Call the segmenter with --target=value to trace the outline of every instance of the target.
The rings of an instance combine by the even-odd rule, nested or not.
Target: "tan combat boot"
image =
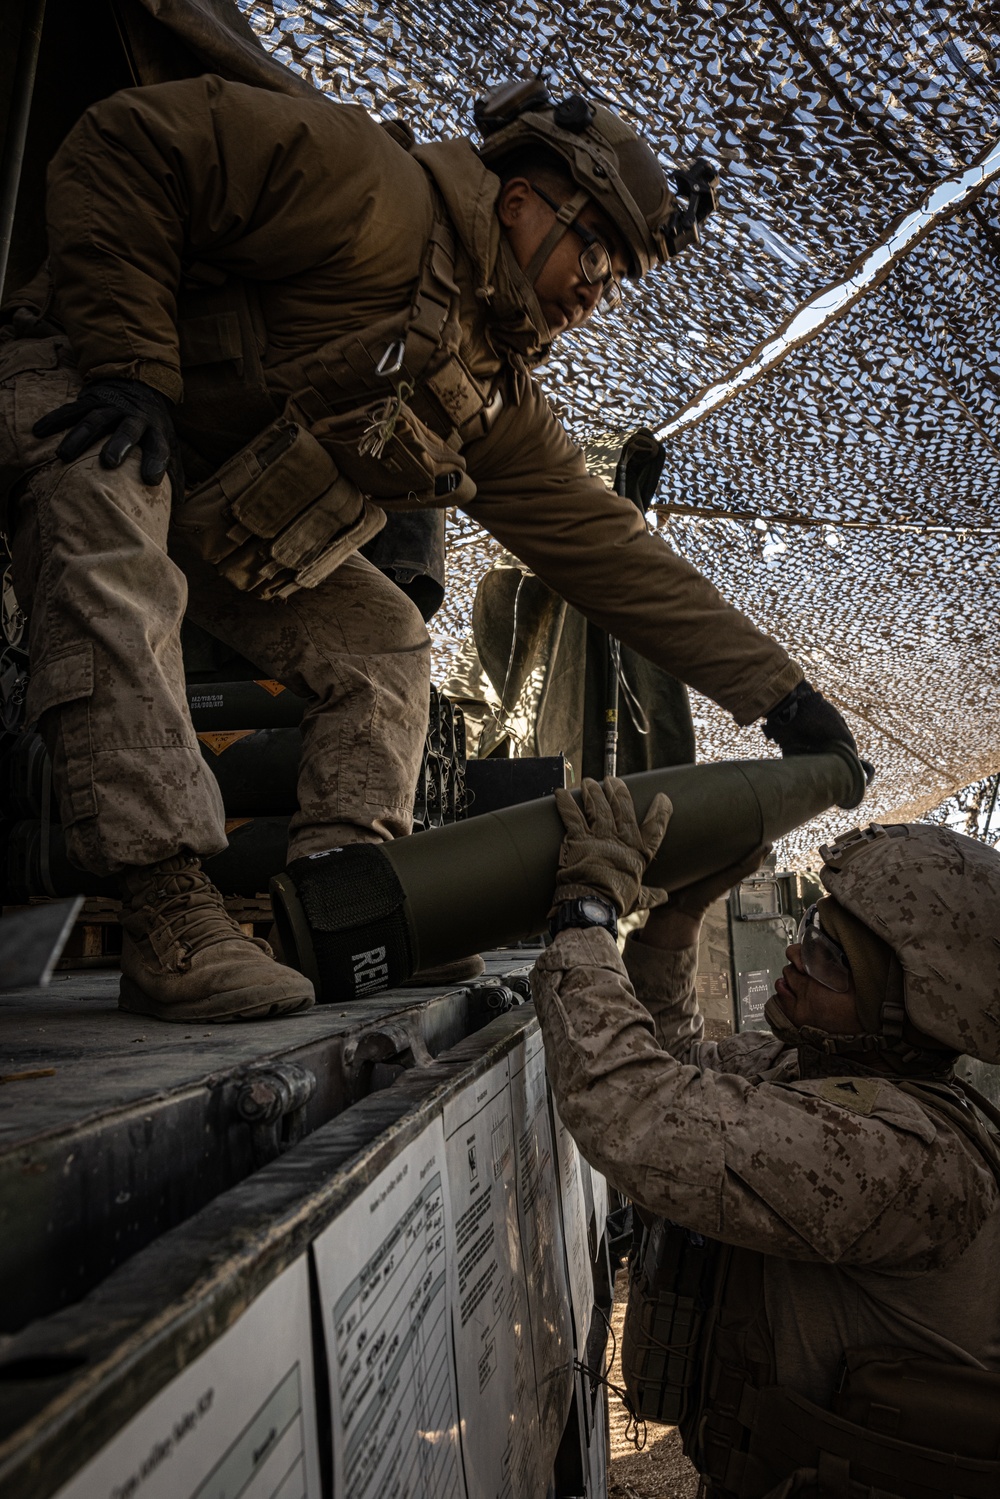
[[[182,853],[155,865],[127,870],[121,877],[123,941],[119,1008],[169,1021],[200,1022],[274,1018],[310,1008],[315,1003],[313,985],[301,974],[277,962],[265,941],[245,936],[226,911],[221,896],[193,857]]]

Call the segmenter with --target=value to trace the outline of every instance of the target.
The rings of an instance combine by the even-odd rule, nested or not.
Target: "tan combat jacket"
[[[581,451],[568,437],[528,370],[544,355],[546,334],[536,300],[502,241],[495,206],[500,185],[464,139],[420,147],[411,155],[360,109],[318,97],[290,97],[209,76],[118,93],[90,109],[68,137],[50,168],[48,214],[56,315],[67,329],[86,376],[113,375],[142,379],[176,402],[184,400],[183,366],[199,359],[196,336],[185,352],[178,345],[178,288],[186,276],[205,284],[240,277],[255,293],[258,341],[270,393],[279,401],[298,386],[304,361],[323,343],[409,307],[434,214],[432,178],[458,231],[463,359],[475,377],[502,384],[505,405],[491,430],[462,449],[477,494],[468,512],[577,609],[748,724],[766,712],[803,677],[799,667],[658,536],[649,534],[634,507],[587,473]]]
[[[799,1078],[797,1053],[766,1033],[745,1032],[718,1043],[705,1041],[695,991],[696,948],[672,955],[629,939],[623,963],[612,937],[600,928],[562,932],[538,960],[532,982],[551,1084],[560,1114],[588,1160],[616,1186],[654,1214],[750,1253],[733,1259],[734,1272],[756,1261],[744,1282],[760,1286],[760,1306],[745,1308],[740,1362],[759,1371],[756,1383],[786,1385],[817,1405],[828,1407],[844,1349],[888,1345],[1000,1372],[1000,1197],[992,1172],[946,1121],[886,1081],[864,1077]]]

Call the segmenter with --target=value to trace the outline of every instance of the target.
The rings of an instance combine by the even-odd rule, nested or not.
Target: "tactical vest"
[[[177,422],[188,476],[202,480],[173,511],[173,539],[213,564],[234,586],[263,598],[286,597],[300,588],[316,586],[385,524],[385,510],[468,504],[476,493],[460,452],[466,443],[488,431],[503,403],[500,375],[488,385],[475,378],[461,356],[460,290],[455,278],[456,234],[435,189],[435,217],[410,307],[328,343],[306,357],[263,371],[263,327],[251,285],[229,281],[213,286],[211,272],[195,266],[181,299],[178,327],[186,397]],[[281,412],[274,390],[286,396]]]
[[[840,1382],[830,1410],[815,1405],[790,1388],[774,1384],[769,1366],[753,1362],[748,1331],[763,1301],[763,1255],[722,1245],[660,1219],[647,1218],[630,1260],[628,1300],[622,1346],[623,1377],[637,1416],[679,1424],[687,1453],[703,1477],[703,1499],[784,1499],[791,1494],[829,1499],[994,1499],[1000,1492],[1000,1375],[940,1361],[900,1348],[846,1349]],[[933,1112],[942,1113],[990,1167],[1000,1186],[1000,1141],[962,1101],[959,1087],[996,1126],[1000,1114],[968,1086],[908,1080],[894,1084]]]

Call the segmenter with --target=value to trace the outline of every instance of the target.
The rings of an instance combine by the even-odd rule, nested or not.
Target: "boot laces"
[[[148,935],[151,941],[154,936],[174,941],[180,948],[189,953],[235,939],[257,943],[257,939],[248,939],[224,907],[222,896],[201,869],[174,871],[154,882],[141,893],[140,906],[148,922]]]

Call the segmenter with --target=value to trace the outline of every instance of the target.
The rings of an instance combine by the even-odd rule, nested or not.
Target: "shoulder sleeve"
[[[790,1058],[784,1045],[768,1032],[747,1031],[718,1041],[703,1040],[704,1022],[699,1008],[696,988],[698,947],[671,952],[645,945],[631,936],[626,941],[622,959],[637,1000],[650,1015],[658,1045],[679,1061],[704,1069],[731,1073],[756,1081],[775,1081],[775,1069],[787,1059],[795,1066],[794,1053]]]
[[[653,1021],[657,1043],[679,1061],[694,1060],[693,1054],[701,1045],[705,1025],[698,1005],[696,985],[698,947],[671,952],[653,947],[630,935],[626,940],[622,956],[624,965],[638,1002],[646,1009]]]
[[[595,929],[561,933],[536,963],[533,987],[556,1105],[585,1157],[617,1187],[655,1213],[733,1245],[797,1260],[863,1265],[897,1271],[921,1270],[966,1247],[996,1202],[993,1179],[948,1131],[940,1131],[919,1106],[883,1082],[842,1103],[821,1083],[780,1085],[678,1062],[657,1044],[650,1015],[638,1004],[610,934]]]
[[[587,472],[583,455],[556,418],[535,381],[525,381],[519,398],[503,412],[490,434],[469,447],[465,456],[479,493],[468,512],[574,607],[649,659],[730,711],[738,723],[745,724],[764,714],[803,678],[784,650],[723,599],[713,585],[656,534],[651,534],[634,506]]]
[[[762,1085],[749,1100],[757,1126],[751,1131],[731,1134],[726,1164],[802,1237],[803,1251],[790,1257],[811,1259],[917,1274],[947,1264],[970,1244],[996,1206],[999,1191],[990,1171],[950,1126],[935,1119],[914,1100],[901,1093],[887,1079],[843,1077],[797,1081],[781,1087]]]
[[[182,397],[175,304],[183,266],[200,260],[227,273],[267,281],[286,280],[355,250],[370,220],[373,185],[383,188],[391,216],[404,217],[400,203],[424,172],[359,108],[297,97],[206,77],[124,91],[94,105],[72,130],[50,166],[47,215],[58,309],[87,376],[110,374],[143,379],[175,401]],[[412,240],[413,226],[398,223],[396,231]]]

